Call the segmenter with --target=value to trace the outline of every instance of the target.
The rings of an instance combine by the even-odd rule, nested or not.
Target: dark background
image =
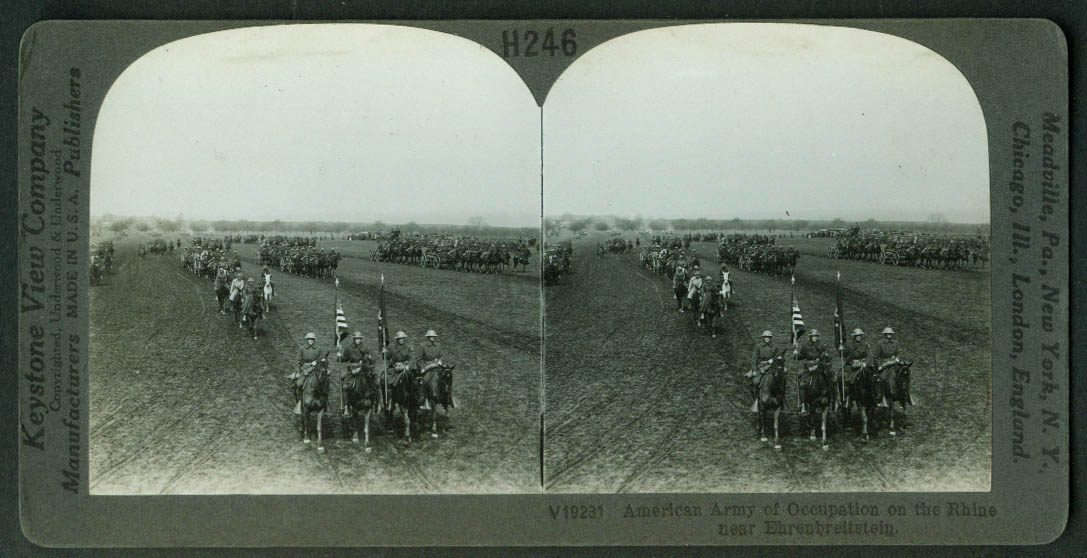
[[[24,537],[19,526],[17,468],[17,293],[16,121],[19,37],[34,22],[52,19],[265,19],[290,20],[373,19],[648,19],[899,18],[1046,18],[1060,26],[1068,39],[1070,70],[1070,185],[1076,185],[1085,174],[1083,142],[1084,112],[1079,106],[1085,86],[1084,56],[1087,52],[1087,3],[1068,1],[1039,1],[1028,3],[1011,1],[858,0],[822,3],[800,0],[770,2],[677,0],[657,2],[609,0],[535,2],[531,0],[394,1],[310,0],[219,1],[197,0],[141,3],[130,0],[50,1],[9,0],[4,2],[0,46],[0,139],[0,283],[0,333],[0,424],[7,425],[8,435],[0,437],[0,556],[143,556],[147,549],[51,549],[34,546]],[[883,556],[910,556],[920,551],[959,555],[1029,554],[1035,556],[1063,556],[1087,547],[1087,520],[1084,513],[1083,413],[1076,413],[1076,401],[1087,396],[1087,382],[1076,373],[1086,350],[1075,343],[1070,353],[1071,443],[1071,502],[1068,525],[1062,537],[1043,547],[960,547],[926,548],[895,547],[876,550]],[[1071,243],[1070,339],[1079,339],[1084,325],[1083,299],[1087,292],[1078,281],[1084,277],[1083,239],[1087,232],[1083,191],[1069,187]],[[722,555],[726,548],[657,548],[529,548],[516,550],[517,555],[532,556],[581,554],[586,555]],[[161,556],[199,556],[227,554],[240,556],[359,555],[359,549],[234,549],[173,549],[154,551]],[[853,547],[829,548],[759,547],[733,550],[752,556],[777,555],[805,556],[852,555],[864,549]],[[509,549],[370,549],[363,554],[508,556]]]

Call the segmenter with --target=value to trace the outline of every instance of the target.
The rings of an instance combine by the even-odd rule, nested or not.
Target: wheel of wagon
[[[900,261],[899,256],[896,252],[889,252],[886,256],[887,263],[894,266],[898,266]]]
[[[839,253],[837,247],[832,246],[828,248],[827,253],[827,257],[833,259],[838,259],[839,257]]]

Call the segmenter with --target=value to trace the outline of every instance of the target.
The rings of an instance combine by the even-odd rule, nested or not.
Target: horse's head
[[[897,369],[894,374],[893,378],[899,393],[908,393],[908,391],[910,384],[912,361],[905,360],[898,363]]]

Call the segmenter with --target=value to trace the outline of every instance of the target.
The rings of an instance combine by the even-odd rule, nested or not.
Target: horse
[[[267,313],[270,308],[270,301],[275,295],[270,273],[263,274],[263,300],[262,300],[264,312]]]
[[[687,292],[687,274],[685,268],[681,266],[678,266],[673,277],[673,283],[674,297],[677,302],[677,309],[682,312],[683,310],[683,302]]]
[[[391,422],[394,404],[400,409],[404,424],[404,443],[411,443],[411,423],[417,420],[418,408],[423,401],[422,378],[416,376],[415,369],[408,369],[398,371],[389,383],[391,401],[386,409],[386,418]]]
[[[295,381],[295,392],[301,416],[301,436],[303,443],[307,444],[311,443],[309,435],[310,427],[310,416],[312,412],[317,411],[316,431],[317,435],[317,451],[322,453],[326,450],[323,446],[322,425],[323,415],[327,409],[329,385],[328,359],[321,359],[314,365],[303,365],[302,373]]]
[[[230,300],[234,322],[240,330],[243,326],[242,320],[243,314],[243,301],[244,297],[243,292],[239,291],[234,296],[233,300]]]
[[[809,412],[809,437],[811,441],[816,441],[816,433],[817,419],[821,418],[822,447],[823,451],[829,449],[826,437],[826,422],[829,409],[833,401],[835,393],[831,371],[831,359],[829,354],[824,352],[819,357],[815,364],[807,370],[806,377],[801,380],[804,385],[804,400]]]
[[[440,403],[448,418],[449,408],[456,408],[456,403],[452,393],[453,381],[453,371],[456,365],[446,365],[439,362],[428,369],[424,369],[422,380],[422,395],[431,411],[431,438],[437,438],[437,408]]]
[[[855,367],[851,365],[846,368],[845,389],[842,399],[842,406],[843,420],[848,420],[848,416],[854,403],[859,411],[862,423],[862,438],[866,443],[869,439],[868,425],[870,417],[874,416],[877,403],[876,380],[869,365],[865,364]]]
[[[222,282],[215,290],[216,296],[218,303],[218,307],[221,314],[225,314],[225,310],[224,305],[229,295],[229,288],[225,282]]]
[[[248,333],[252,336],[254,340],[257,339],[258,327],[258,321],[263,318],[264,306],[260,291],[254,290],[245,294],[243,302],[243,321],[245,322]]]
[[[716,322],[721,312],[721,302],[720,293],[712,288],[705,288],[705,292],[702,299],[699,309],[699,318],[701,322],[710,333],[712,337],[716,338]]]
[[[348,371],[341,380],[344,392],[345,406],[343,420],[345,432],[350,425],[353,436],[351,441],[358,444],[360,427],[359,422],[361,418],[363,424],[361,429],[364,434],[364,446],[366,452],[370,452],[370,418],[375,409],[380,409],[380,387],[372,365],[367,366],[361,365]]]
[[[696,286],[692,284],[687,295],[692,311],[692,315],[694,320],[697,325],[701,326],[701,322],[699,310],[701,305],[702,293],[702,286]]]
[[[720,292],[721,298],[722,311],[727,311],[728,307],[728,302],[733,294],[733,290],[730,278],[730,271],[722,271],[722,279]]]
[[[785,366],[784,355],[785,349],[781,349],[774,357],[772,362],[759,376],[758,382],[755,387],[755,409],[758,413],[758,428],[760,439],[764,444],[768,441],[765,431],[765,424],[768,412],[773,412],[774,438],[774,448],[779,451],[781,447],[779,440],[779,417],[781,409],[785,402]]]
[[[513,256],[513,269],[516,273],[516,268],[518,265],[522,265],[522,271],[526,271],[529,264],[530,252],[526,249],[516,252]]]
[[[915,404],[910,392],[911,361],[902,361],[897,358],[884,366],[884,370],[879,379],[884,397],[887,401],[890,418],[889,433],[892,437],[896,435],[894,411],[894,406],[896,402],[902,407],[903,413],[902,427],[905,428],[906,418],[905,413],[907,405]]]

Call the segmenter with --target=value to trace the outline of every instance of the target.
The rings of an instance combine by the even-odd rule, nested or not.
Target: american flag
[[[348,335],[348,324],[341,305],[337,305],[336,312],[336,342],[338,346]]]
[[[791,310],[792,338],[793,345],[796,345],[798,341],[805,331],[805,326],[800,308],[794,293],[792,297]],[[795,275],[791,279],[791,284],[795,284]]]

